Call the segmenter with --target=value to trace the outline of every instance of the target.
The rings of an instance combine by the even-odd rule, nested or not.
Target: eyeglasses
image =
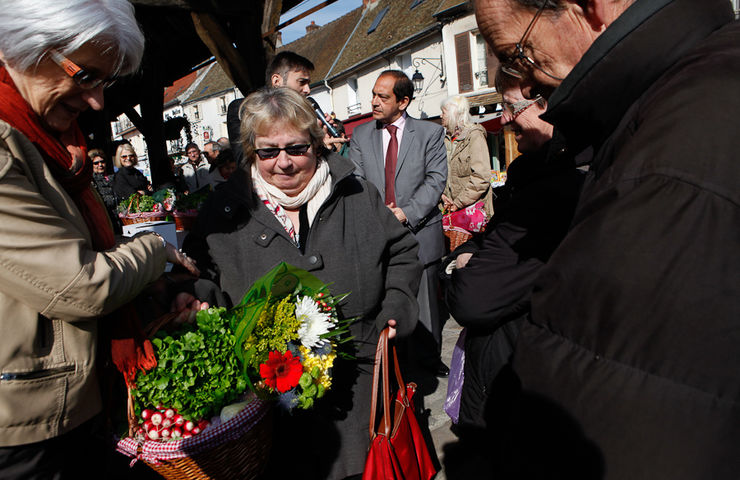
[[[92,164],[95,165],[104,165],[105,163],[104,161],[100,160],[98,161],[93,161]]]
[[[116,77],[106,78],[101,78],[77,65],[59,52],[55,50],[50,50],[51,59],[64,70],[67,75],[71,77],[80,88],[88,90],[96,88],[101,85],[105,88],[109,87],[116,81]]]
[[[123,159],[132,158],[136,158],[136,155],[134,154],[123,154],[119,156],[121,157],[119,158]]]
[[[519,42],[515,44],[516,51],[508,60],[502,63],[501,68],[503,72],[516,78],[522,79],[524,75],[522,72],[528,65],[535,68],[547,76],[555,80],[562,81],[563,79],[550,73],[537,64],[534,60],[525,54],[523,45],[524,45],[536,22],[543,12],[548,2],[545,0],[539,8],[529,25],[522,36]],[[516,68],[517,65],[522,68]]]
[[[277,157],[281,151],[285,151],[289,156],[301,156],[306,154],[311,146],[310,144],[298,144],[296,145],[290,145],[283,148],[274,147],[255,149],[255,152],[261,160],[270,159]]]
[[[530,107],[536,103],[540,102],[544,99],[538,94],[534,99],[524,100],[519,101],[514,103],[502,102],[502,106],[505,112],[511,116],[510,122],[515,119]]]

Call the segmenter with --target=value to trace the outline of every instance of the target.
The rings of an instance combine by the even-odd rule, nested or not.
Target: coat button
[[[231,211],[231,207],[230,206],[226,206],[224,209],[225,212],[228,213]]]
[[[315,256],[313,255],[308,258],[308,262],[313,265],[314,265],[318,262],[318,258]]]
[[[260,235],[260,239],[263,240],[263,241],[267,239],[267,234],[263,233]]]

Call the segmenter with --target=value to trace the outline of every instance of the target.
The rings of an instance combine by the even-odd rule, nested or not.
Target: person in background
[[[211,173],[216,169],[217,159],[221,150],[221,146],[218,142],[214,141],[210,141],[205,144],[202,152],[209,164],[209,173]]]
[[[103,200],[112,223],[115,233],[121,233],[121,225],[117,213],[118,200],[113,188],[113,181],[115,176],[106,159],[102,149],[93,149],[88,152],[88,156],[92,163],[93,167],[93,184]]]
[[[198,145],[192,142],[186,145],[185,151],[189,161],[181,166],[182,175],[191,193],[195,192],[203,188],[207,188],[210,183],[209,164],[202,156]]]
[[[138,161],[137,155],[133,148],[130,144],[124,143],[117,148],[115,157],[114,164],[118,169],[114,178],[113,185],[114,193],[119,200],[124,200],[134,193],[138,193],[143,195],[152,193],[152,187],[146,176],[136,168]]]
[[[528,100],[522,96],[518,79],[504,74],[499,70],[495,78],[496,89],[503,97],[502,125],[511,127],[515,131],[520,155],[508,166],[506,184],[498,189],[494,204],[495,212],[485,232],[460,247],[450,256],[452,271],[451,281],[445,290],[449,311],[458,323],[466,328],[464,377],[459,414],[460,436],[464,437],[469,427],[486,428],[485,410],[495,377],[508,362],[514,348],[520,327],[530,308],[530,300],[535,278],[565,234],[572,218],[584,176],[570,155],[547,155],[552,148],[553,126],[539,118],[548,105],[544,99]]]
[[[469,112],[469,103],[465,96],[456,95],[448,98],[442,104],[442,123],[446,130],[445,145],[447,150],[448,174],[446,186],[441,198],[443,207],[446,211],[453,212],[474,204],[482,200],[484,204],[483,209],[489,219],[493,213],[493,206],[490,180],[491,176],[491,162],[484,128],[473,122]]]
[[[217,141],[217,143],[221,146],[221,150],[225,149],[230,148],[230,142],[228,138],[229,137],[220,137]]]
[[[445,319],[440,307],[438,269],[440,261],[445,252],[441,213],[438,204],[447,178],[447,164],[444,143],[444,128],[434,123],[412,118],[405,112],[413,97],[413,84],[406,74],[398,70],[386,70],[379,75],[372,90],[373,122],[364,123],[354,130],[350,145],[350,158],[356,166],[356,172],[375,186],[383,195],[387,206],[401,224],[413,232],[420,246],[419,257],[425,267],[418,298],[421,313],[418,331],[409,342],[410,356],[419,366],[438,376],[446,376],[450,369],[441,361],[442,331]]]
[[[740,25],[728,0],[584,0],[476,0],[475,7],[479,29],[507,73],[518,78],[525,98],[547,97],[549,110],[542,116],[564,140],[559,147],[573,155],[592,148],[593,156],[570,228],[534,282],[530,315],[520,331],[513,360],[512,410],[504,412],[510,429],[498,431],[506,446],[497,452],[506,470],[499,478],[736,479],[740,470],[740,381],[740,187],[740,138],[735,120],[740,112],[740,44]]]
[[[101,478],[109,440],[94,428],[102,408],[99,368],[108,361],[137,370],[151,364],[154,359],[135,353],[137,333],[130,302],[149,284],[161,277],[167,261],[185,265],[197,275],[195,265],[159,236],[148,232],[117,243],[104,206],[92,185],[93,168],[77,118],[86,109],[103,110],[104,88],[118,77],[136,72],[143,54],[144,38],[137,24],[133,6],[126,0],[89,1],[0,0],[0,165],[0,332],[0,478],[5,480]],[[182,313],[182,321],[202,305],[186,294],[177,297],[172,309]],[[111,343],[112,357],[98,356]],[[114,329],[115,334],[102,337],[100,330]]]
[[[211,185],[213,189],[218,185],[228,180],[229,177],[236,171],[237,167],[236,161],[230,148],[228,149],[222,150],[216,159],[213,172],[211,174]]]
[[[312,409],[282,416],[275,431],[277,445],[314,431],[322,441],[309,441],[291,453],[291,461],[286,463],[283,449],[273,448],[273,460],[266,478],[342,479],[362,473],[370,440],[367,431],[373,372],[364,366],[373,357],[381,329],[390,327],[392,336],[405,337],[414,330],[418,313],[415,297],[421,271],[417,256],[418,246],[410,232],[397,221],[373,186],[353,174],[353,166],[343,158],[323,150],[323,132],[316,122],[314,111],[304,97],[290,89],[260,89],[248,96],[242,106],[242,135],[247,162],[209,196],[183,249],[196,259],[205,277],[215,280],[231,301],[238,301],[254,281],[281,261],[309,271],[323,282],[330,284],[332,293],[352,292],[343,302],[340,315],[356,318],[350,327],[356,360],[337,359],[331,389]]]

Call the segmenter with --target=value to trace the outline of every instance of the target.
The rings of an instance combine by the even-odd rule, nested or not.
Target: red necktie
[[[385,201],[386,205],[396,202],[395,193],[395,174],[397,162],[398,148],[398,143],[396,133],[398,127],[393,125],[387,125],[386,127],[390,135],[390,141],[387,150],[385,160]]]

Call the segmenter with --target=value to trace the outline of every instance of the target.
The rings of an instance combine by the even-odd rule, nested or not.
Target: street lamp
[[[415,93],[419,93],[422,91],[424,82],[424,77],[419,71],[420,66],[425,63],[433,67],[439,71],[439,77],[442,86],[444,86],[445,80],[442,56],[438,58],[416,58],[412,59],[412,63],[415,68],[415,72],[412,77],[412,81],[414,85],[414,89]]]

